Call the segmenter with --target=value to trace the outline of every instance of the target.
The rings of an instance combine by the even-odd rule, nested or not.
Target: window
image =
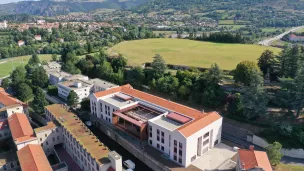
[[[203,142],[203,146],[207,145],[209,143],[209,139],[207,139],[207,140]]]
[[[152,140],[149,140],[150,145],[152,145]]]
[[[11,165],[11,168],[14,168],[14,163],[9,164]]]
[[[178,156],[174,155],[174,160],[177,161],[177,157]]]
[[[157,133],[158,135],[160,131],[158,130],[160,129],[157,129]]]
[[[55,142],[55,137],[52,137],[53,142]]]
[[[5,165],[3,165],[3,170],[7,170],[7,166]]]
[[[182,148],[183,146],[183,145],[180,141],[179,143],[179,147]]]
[[[103,111],[103,105],[104,104],[100,103],[100,109],[102,113]]]
[[[182,157],[181,159],[180,157],[178,162],[181,164],[182,164]]]
[[[160,147],[160,145],[158,143],[157,146],[158,150]]]
[[[177,142],[178,141],[174,140],[174,145],[177,146]]]
[[[164,143],[164,138],[163,139],[162,137],[161,142]]]
[[[179,150],[179,155],[182,156],[182,152],[183,151]]]
[[[204,138],[207,138],[209,136],[209,132],[208,132],[204,134]]]
[[[157,135],[157,141],[161,140],[160,139],[159,135],[158,137]]]
[[[58,128],[56,128],[56,132],[58,132]]]
[[[42,138],[40,138],[40,141],[42,141]]]
[[[45,134],[45,137],[47,137],[47,134]]]
[[[46,141],[46,145],[48,145],[48,141]]]
[[[161,150],[164,151],[164,146],[161,146]]]
[[[175,147],[174,149],[174,153],[177,153],[177,148]]]
[[[161,132],[161,136],[164,136],[164,132]]]

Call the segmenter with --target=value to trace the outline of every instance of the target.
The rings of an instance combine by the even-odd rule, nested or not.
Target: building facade
[[[71,113],[67,107],[59,104],[55,104],[46,107],[45,111],[47,120],[58,124],[57,130],[62,132],[62,143],[64,148],[83,171],[108,171],[109,169],[113,169],[117,171],[122,171],[122,161],[121,156],[114,152],[110,152],[108,148],[104,145],[98,139],[85,125],[75,114]]]
[[[78,95],[78,99],[80,103],[84,98],[90,97],[88,96],[90,95],[92,90],[93,84],[91,84],[85,81],[78,79],[77,80],[73,80],[69,81],[61,82],[57,84],[58,86],[58,96],[66,100],[69,95],[70,92],[73,91]]]
[[[160,151],[173,161],[185,167],[189,166],[192,162],[221,142],[222,118],[217,112],[212,112],[206,113],[175,103],[171,101],[154,96],[134,89],[129,85],[122,86],[113,88],[90,95],[91,114],[99,118],[107,121],[141,141],[147,141],[149,145]]]

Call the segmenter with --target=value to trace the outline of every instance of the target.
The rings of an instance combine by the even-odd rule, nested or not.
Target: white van
[[[129,169],[133,169],[134,171],[135,167],[135,163],[130,160],[127,160],[123,162],[124,166],[128,168]]]

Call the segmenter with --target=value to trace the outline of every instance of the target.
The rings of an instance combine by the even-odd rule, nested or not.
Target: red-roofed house
[[[11,134],[18,150],[24,147],[28,144],[38,144],[38,140],[37,139],[26,115],[21,113],[16,113],[12,115],[8,118],[8,121],[11,132]]]
[[[35,40],[39,41],[43,40],[42,39],[41,35],[35,35],[34,38]]]
[[[289,41],[296,42],[304,41],[304,36],[298,36],[294,34],[291,34],[289,37]]]
[[[52,169],[50,164],[43,150],[40,145],[27,144],[25,147],[18,151],[17,152],[18,157],[21,169],[23,170],[21,171],[52,171]]]
[[[18,43],[18,45],[19,47],[25,45],[25,42],[23,40],[19,40]]]
[[[238,152],[238,156],[236,168],[237,171],[272,171],[272,168],[270,163],[266,152],[260,151],[255,151],[253,146],[251,146],[249,150],[245,149],[239,149]]]
[[[0,119],[3,118],[7,118],[14,113],[28,113],[28,106],[21,101],[12,97],[7,93],[4,91],[0,91]]]
[[[90,96],[91,110],[91,114],[97,118],[102,119],[113,124],[119,129],[140,140],[147,140],[149,144],[156,149],[168,155],[170,159],[179,164],[186,167],[190,165],[195,160],[221,142],[221,137],[222,117],[216,112],[205,113],[200,111],[159,97],[134,89],[129,85],[119,86],[104,91],[98,92]]]

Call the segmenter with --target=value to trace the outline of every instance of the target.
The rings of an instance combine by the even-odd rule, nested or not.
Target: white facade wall
[[[209,139],[208,145],[207,143],[205,146],[203,145],[202,144],[201,153],[199,153],[199,154],[203,155],[206,151],[203,150],[208,150],[213,148],[215,143],[218,144],[221,142],[222,122],[222,118],[218,120],[209,125],[187,138],[186,147],[186,155],[185,162],[184,166],[188,166],[194,161],[193,159],[195,155],[197,159],[199,157],[198,154],[198,139],[201,137],[202,137],[202,143]],[[205,138],[204,137],[209,131],[209,136]],[[192,159],[193,161],[190,160]]]
[[[63,142],[63,140],[62,127],[57,127],[53,129],[43,130],[45,131],[36,132],[36,134],[38,141],[39,145],[41,145],[41,146],[46,154],[46,155],[53,154],[54,152],[54,146]]]
[[[79,103],[80,102],[85,98],[89,97],[89,94],[90,96],[92,86],[88,86],[86,87],[82,87],[75,89],[74,88],[74,92],[78,95],[79,99]],[[68,94],[69,96],[70,91],[72,91],[72,89],[68,87],[64,86],[60,84],[58,84],[58,95],[62,98],[66,100],[67,100]]]
[[[31,140],[26,141],[18,143],[16,143],[17,150],[19,150],[26,146],[26,145],[31,144],[37,145],[38,143],[38,141],[36,137]]]
[[[11,116],[12,114],[17,113],[26,113],[26,110],[25,112],[22,105],[19,106],[6,108],[8,109],[6,110],[7,112],[7,118]]]

